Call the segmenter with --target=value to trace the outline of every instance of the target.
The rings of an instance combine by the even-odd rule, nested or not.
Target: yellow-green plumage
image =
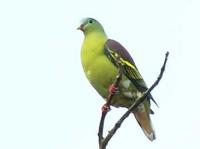
[[[112,84],[116,77],[118,73],[118,69],[116,65],[114,65],[112,61],[105,55],[105,45],[108,40],[107,36],[105,33],[103,28],[99,22],[90,18],[86,18],[78,29],[82,30],[85,36],[82,46],[81,53],[81,60],[84,71],[88,79],[92,85],[97,91],[105,100],[108,95],[108,87]],[[119,85],[119,91],[115,95],[112,100],[112,105],[116,107],[124,107],[128,108],[135,100],[141,93],[128,77],[129,77],[128,73],[127,75],[123,75]],[[155,140],[155,134],[151,124],[150,115],[149,117],[150,111],[150,102],[146,100],[143,104],[142,104],[133,112],[138,122],[142,128],[146,136],[151,140]],[[137,81],[138,82],[146,87],[144,82],[139,72],[134,64],[126,60],[121,60],[125,62],[127,67],[132,71],[139,77]]]
[[[117,74],[117,69],[110,61],[105,55],[103,50],[105,42],[107,41],[107,38],[105,34],[101,32],[95,32],[88,35],[86,36],[84,40],[81,52],[81,59],[84,71],[87,77],[90,82],[100,94],[101,95],[105,98],[107,94],[108,96],[108,86],[113,82],[114,78]]]

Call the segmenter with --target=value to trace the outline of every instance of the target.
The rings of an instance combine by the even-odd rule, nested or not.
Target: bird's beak
[[[77,29],[77,30],[81,30],[81,29],[80,25]]]
[[[82,24],[76,29],[79,30],[84,31],[84,25]]]

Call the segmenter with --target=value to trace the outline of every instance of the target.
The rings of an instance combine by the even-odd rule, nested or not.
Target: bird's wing
[[[107,57],[111,60],[113,64],[117,66],[117,67],[122,66],[123,73],[129,78],[139,91],[144,92],[147,88],[144,81],[135,64],[132,58],[128,52],[121,44],[116,41],[109,39],[108,39],[105,45],[105,53]]]
[[[140,92],[143,92],[147,90],[148,89],[144,81],[135,64],[134,61],[128,52],[121,44],[114,40],[108,39],[106,43],[105,44],[105,54],[116,67],[122,67],[123,72],[131,81]],[[150,93],[149,98],[153,100],[153,101],[157,106],[157,104],[153,98],[151,94]]]

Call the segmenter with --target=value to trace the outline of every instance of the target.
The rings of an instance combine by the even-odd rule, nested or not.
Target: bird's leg
[[[109,93],[109,94],[113,95],[114,94],[118,91],[118,87],[114,84],[111,84],[108,89]]]
[[[119,73],[116,77],[116,79],[113,84],[111,84],[108,88],[109,95],[108,96],[106,101],[108,101],[101,107],[103,108],[101,108],[103,113],[106,113],[110,111],[111,110],[110,106],[112,98],[114,95],[118,90],[118,86],[120,79],[121,81],[121,77],[122,73],[121,75],[121,70],[120,68]]]

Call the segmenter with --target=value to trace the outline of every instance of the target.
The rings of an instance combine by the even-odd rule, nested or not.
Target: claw
[[[109,112],[111,108],[110,107],[107,103],[103,105],[102,108],[102,112]]]
[[[116,84],[112,84],[108,87],[110,88],[108,89],[110,94],[115,94],[116,93],[118,89],[115,85]]]

